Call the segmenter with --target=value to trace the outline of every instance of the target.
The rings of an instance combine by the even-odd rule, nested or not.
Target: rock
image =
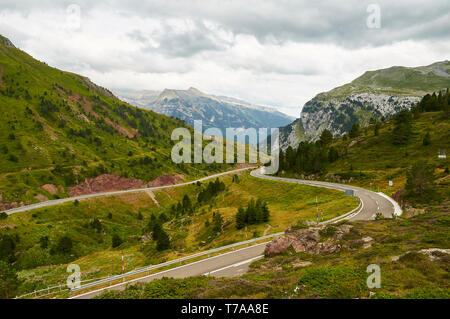
[[[136,188],[142,188],[146,186],[144,182],[138,179],[123,178],[117,175],[104,174],[94,178],[86,178],[84,182],[73,187],[69,188],[69,196],[75,196],[96,193],[101,192],[122,190]]]
[[[352,147],[353,146],[364,139],[363,137],[359,137],[355,139],[349,143],[348,148]]]
[[[54,195],[58,192],[58,188],[55,185],[51,184],[46,184],[40,187],[42,188],[42,189],[53,195]]]
[[[288,238],[283,236],[282,236],[274,238],[271,242],[267,244],[264,251],[266,256],[272,256],[277,254],[285,250],[290,247],[291,243],[291,239]]]
[[[409,207],[408,207],[405,209],[404,210],[402,215],[405,217],[410,217],[425,213],[427,211],[424,209]]]
[[[296,252],[309,252],[314,254],[329,253],[335,252],[341,249],[341,245],[337,244],[344,234],[349,232],[352,227],[353,226],[344,224],[345,225],[338,226],[334,235],[323,242],[319,232],[327,226],[314,227],[293,231],[289,228],[284,235],[274,239],[266,245],[265,252],[266,256],[271,256],[279,253],[291,247]]]
[[[371,237],[366,237],[362,238],[362,240],[364,243],[368,243],[373,241],[375,240]]]
[[[427,249],[423,249],[418,251],[419,253],[427,255],[430,259],[431,260],[439,260],[443,257],[441,256],[450,255],[450,249],[431,248]]]
[[[146,242],[152,239],[151,235],[142,235],[141,240],[141,241],[145,243]]]
[[[294,267],[306,267],[312,265],[312,262],[308,261],[303,261],[299,260],[301,261],[297,261],[291,264]]]
[[[22,202],[10,202],[8,203],[1,203],[0,206],[0,210],[2,211],[11,209],[22,206],[25,204]]]
[[[153,187],[171,185],[176,184],[182,181],[183,181],[184,176],[182,175],[164,175],[160,176],[155,179],[147,184],[148,187]]]
[[[45,195],[41,194],[38,194],[33,197],[39,201],[39,202],[48,201],[48,199]]]

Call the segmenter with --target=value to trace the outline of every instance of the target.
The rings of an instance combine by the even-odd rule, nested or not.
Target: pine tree
[[[152,232],[152,236],[153,240],[159,240],[160,235],[164,232],[160,223],[156,222],[153,226]]]
[[[376,122],[374,128],[374,135],[377,136],[379,135],[379,131],[380,127],[381,126],[379,122]]]
[[[423,140],[423,145],[426,146],[431,144],[431,139],[430,134],[431,133],[427,132],[424,137]]]
[[[123,241],[119,235],[118,234],[114,234],[112,237],[112,247],[115,248],[121,245]]]
[[[212,225],[213,223],[213,230],[216,232],[221,232],[222,230],[223,219],[220,213],[219,214],[218,212],[213,214]]]
[[[162,229],[158,236],[156,248],[158,251],[162,251],[167,249],[170,248],[170,239],[166,232]]]
[[[189,212],[188,213],[192,211],[192,204],[190,199],[188,195],[187,194],[183,196],[182,205],[183,213]]]
[[[321,145],[326,146],[330,144],[332,142],[333,138],[332,134],[331,133],[328,129],[324,129],[322,132],[320,137],[320,141]]]
[[[360,134],[360,127],[358,123],[354,123],[351,128],[349,132],[349,137],[351,138],[355,138],[359,136]]]
[[[407,173],[407,181],[405,185],[407,196],[412,197],[416,197],[422,198],[427,195],[433,192],[434,188],[434,179],[435,181],[434,171],[433,167],[425,162],[421,161],[414,164],[411,169]]]
[[[241,229],[245,226],[246,220],[246,214],[244,209],[241,205],[238,209],[238,213],[237,211],[235,218],[236,218],[236,227],[237,229]]]
[[[15,270],[12,266],[5,262],[0,260],[0,299],[14,298],[21,283]]]

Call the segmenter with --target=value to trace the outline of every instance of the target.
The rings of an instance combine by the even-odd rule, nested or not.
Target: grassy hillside
[[[128,194],[105,198],[82,201],[77,204],[69,204],[12,215],[5,220],[0,220],[2,235],[12,239],[16,246],[2,259],[7,260],[20,270],[19,277],[23,282],[19,290],[19,294],[64,282],[67,277],[66,267],[69,262],[81,266],[83,279],[96,278],[121,273],[121,257],[123,249],[127,271],[150,264],[160,263],[164,260],[180,257],[187,254],[281,231],[290,226],[306,220],[314,220],[316,215],[315,200],[318,196],[318,208],[324,219],[332,218],[351,210],[358,205],[358,200],[333,190],[263,180],[252,177],[247,173],[221,177],[226,189],[206,202],[198,202],[197,195],[207,188],[207,183],[162,190],[154,192],[155,202],[148,193]],[[259,198],[266,202],[271,213],[268,223],[249,225],[247,229],[236,229],[235,215],[239,206],[246,206],[250,200]],[[159,220],[164,217],[162,225],[170,238],[170,249],[158,251],[149,226],[153,215]],[[178,214],[172,210],[172,206],[182,201],[185,195],[189,195],[194,209],[191,213]],[[61,238],[66,236],[72,240],[72,247],[65,252],[58,249]],[[213,213],[219,213],[223,219],[219,231],[213,228]],[[124,242],[113,248],[112,241],[116,234]],[[5,245],[7,241],[4,236],[0,241],[0,245]],[[275,187],[278,193],[272,192]]]
[[[433,90],[446,88],[449,84],[448,74],[450,74],[450,61],[442,61],[426,66],[407,68],[409,67],[395,66],[389,68],[372,71],[368,71],[348,84],[338,87],[328,92],[319,94],[317,98],[341,98],[352,94],[363,93],[385,94],[402,96],[403,95],[422,96]]]
[[[42,62],[36,60],[24,52],[15,48],[7,40],[0,42],[0,110],[2,117],[0,128],[0,203],[18,202],[31,203],[40,199],[66,196],[68,187],[83,181],[85,177],[91,177],[106,173],[118,174],[124,177],[132,177],[149,181],[163,174],[203,175],[206,171],[224,169],[219,165],[196,165],[195,167],[186,165],[174,165],[170,159],[170,152],[172,145],[170,134],[175,127],[188,127],[184,122],[131,106],[119,100],[107,90],[94,84],[85,77],[53,68]],[[56,195],[47,192],[39,187],[47,183],[56,185],[60,189]]]
[[[341,137],[333,139],[329,133],[329,139],[324,135],[317,143],[302,142],[297,150],[290,148],[281,154],[281,170],[278,175],[285,176],[301,177],[353,184],[377,191],[382,191],[390,196],[399,191],[403,193],[407,182],[407,177],[416,163],[424,163],[429,166],[434,176],[433,187],[435,196],[429,196],[422,204],[427,205],[447,205],[449,198],[449,158],[438,158],[439,152],[448,152],[450,148],[450,132],[448,112],[448,93],[441,92],[443,109],[430,107],[426,110],[419,110],[420,107],[434,99],[438,101],[438,94],[428,95],[411,111],[402,111],[399,115],[380,122],[374,121],[366,127],[357,129]],[[392,186],[388,186],[390,181],[394,182]]]
[[[304,252],[299,253],[289,250],[280,255],[265,258],[252,264],[249,273],[236,278],[195,277],[184,279],[166,279],[155,280],[149,283],[130,286],[121,292],[113,291],[104,293],[100,298],[134,298],[138,299],[181,298],[341,298],[450,298],[450,281],[448,275],[449,259],[448,254],[437,251],[428,253],[426,249],[435,248],[446,249],[450,246],[448,213],[436,211],[413,217],[372,221],[362,221],[352,224],[353,228],[337,243],[343,247],[339,252],[329,254],[315,255]],[[369,275],[365,270],[369,264],[379,264],[382,284],[380,288],[367,288],[366,281]]]

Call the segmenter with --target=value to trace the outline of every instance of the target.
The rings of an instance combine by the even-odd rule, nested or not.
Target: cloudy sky
[[[338,1],[238,0],[160,0],[102,1],[0,0],[0,34],[9,38],[17,46],[38,59],[56,67],[88,76],[95,82],[111,89],[138,89],[161,90],[165,88],[186,89],[192,86],[211,94],[232,96],[256,103],[275,107],[279,110],[298,117],[302,105],[318,93],[349,82],[366,71],[396,65],[411,66],[426,65],[441,60],[450,59],[450,0],[366,1],[362,0]]]

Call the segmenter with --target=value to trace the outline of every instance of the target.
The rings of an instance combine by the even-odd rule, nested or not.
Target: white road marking
[[[224,270],[232,267],[236,267],[249,263],[253,262],[255,260],[260,259],[264,257],[264,255],[262,255],[246,260],[230,265],[226,266],[210,272],[208,272],[202,275],[208,275]],[[244,269],[241,269],[241,271],[244,271]]]

